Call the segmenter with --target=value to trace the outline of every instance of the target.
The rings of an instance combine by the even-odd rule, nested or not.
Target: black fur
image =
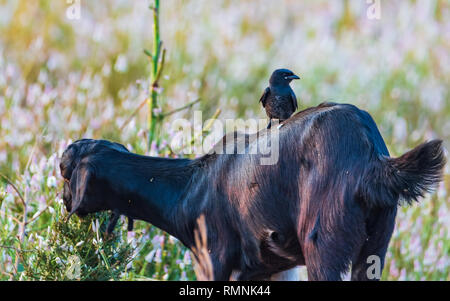
[[[80,215],[101,210],[109,210],[151,223],[176,237],[188,247],[192,249],[197,218],[204,213],[208,235],[208,246],[216,280],[228,280],[233,270],[239,271],[238,279],[264,279],[275,273],[300,265],[307,265],[309,280],[339,280],[352,262],[352,280],[367,280],[367,258],[371,255],[379,255],[383,266],[386,251],[394,227],[397,205],[402,200],[408,203],[421,197],[439,182],[445,162],[441,141],[437,140],[422,144],[399,158],[391,158],[376,125],[369,114],[351,105],[326,103],[298,113],[286,121],[279,133],[280,157],[275,165],[260,165],[261,154],[218,154],[213,152],[195,160],[146,157],[124,151],[120,145],[94,140],[82,140],[70,145],[61,158],[61,173],[69,182],[71,196],[64,195],[67,209]],[[272,132],[263,130],[256,135],[229,135],[224,138],[227,144],[240,139],[248,142],[247,148]]]

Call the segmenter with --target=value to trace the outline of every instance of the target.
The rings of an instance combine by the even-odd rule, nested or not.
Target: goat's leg
[[[210,255],[213,271],[214,279],[212,280],[219,281],[229,281],[232,273],[231,261],[230,259],[226,259],[223,257],[213,252],[214,253],[210,253]]]
[[[366,230],[360,225],[364,225],[364,215],[362,211],[353,209],[342,212],[343,216],[334,216],[330,214],[317,215],[314,225],[304,238],[303,249],[308,275],[308,280],[333,281],[342,280],[342,275],[347,272],[352,260],[359,251],[366,237]],[[333,229],[331,232],[326,229]]]
[[[251,269],[241,271],[238,275],[237,280],[240,281],[265,281],[270,280],[272,273],[268,271],[266,271],[266,267],[262,265],[258,265],[260,266],[256,266]]]
[[[371,213],[372,218],[369,218],[367,225],[368,238],[364,243],[355,261],[353,262],[352,267],[351,280],[361,281],[376,280],[380,280],[382,270],[384,266],[385,256],[392,233],[395,225],[396,207],[393,208],[381,209]]]
[[[120,213],[117,211],[113,211],[110,217],[109,224],[108,222],[106,234],[109,235],[112,233],[117,223],[120,216]]]
[[[133,218],[127,217],[128,219],[128,223],[127,230],[129,231],[133,231],[133,222],[134,222]]]
[[[272,281],[299,281],[300,279],[300,272],[299,267],[295,267],[288,270],[283,271],[272,275],[271,276],[269,280]]]
[[[344,258],[337,256],[333,256],[330,250],[333,250],[332,246],[327,246],[328,250],[326,251],[320,247],[311,245],[311,246],[306,247],[305,255],[308,277],[308,281],[338,281],[342,280],[341,274],[344,273],[348,265],[349,258]]]

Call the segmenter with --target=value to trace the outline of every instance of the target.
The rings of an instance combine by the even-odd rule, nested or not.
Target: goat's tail
[[[434,189],[437,184],[441,181],[442,177],[443,168],[446,162],[442,144],[442,140],[433,140],[420,145],[397,158],[382,158],[371,163],[371,166],[367,169],[358,186],[358,194],[366,203],[369,207],[391,207],[396,206],[402,202],[410,204]]]

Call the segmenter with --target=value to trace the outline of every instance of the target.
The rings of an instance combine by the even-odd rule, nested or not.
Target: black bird
[[[267,128],[270,129],[272,119],[277,119],[281,122],[287,119],[295,112],[298,107],[296,97],[294,92],[289,85],[292,80],[301,78],[288,69],[277,69],[272,74],[269,81],[269,86],[265,89],[264,93],[260,99],[260,101],[265,109],[266,113],[270,120]]]

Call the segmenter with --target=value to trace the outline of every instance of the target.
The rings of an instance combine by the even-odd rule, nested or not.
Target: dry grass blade
[[[192,249],[193,256],[194,260],[194,270],[198,281],[210,281],[214,280],[213,268],[207,245],[207,231],[204,214],[197,219],[198,228],[194,231],[195,241],[195,245]]]
[[[22,194],[16,185],[5,175],[1,173],[0,172],[0,176],[3,177],[6,182],[15,190],[18,195],[20,200],[25,207],[25,202],[24,198]]]

